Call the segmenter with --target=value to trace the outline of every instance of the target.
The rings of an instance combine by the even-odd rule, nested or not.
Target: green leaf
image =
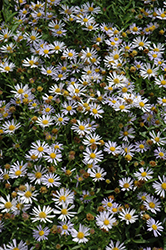
[[[78,210],[77,213],[77,214],[81,213],[84,209],[84,207],[85,206],[81,205]]]

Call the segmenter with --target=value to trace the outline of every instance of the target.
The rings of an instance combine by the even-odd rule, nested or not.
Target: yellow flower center
[[[163,19],[166,15],[163,13],[159,15],[162,17]]]
[[[20,249],[16,247],[14,248],[12,249],[14,250],[20,250]]]
[[[125,217],[126,220],[130,220],[132,218],[131,214],[126,214]]]
[[[115,151],[115,147],[110,147],[110,151],[114,152]]]
[[[140,149],[144,149],[144,145],[142,144],[140,144],[139,147]]]
[[[51,70],[47,70],[47,74],[51,74],[53,72]]]
[[[25,91],[23,89],[19,89],[17,92],[17,93],[21,94]]]
[[[142,102],[139,102],[140,107],[144,107],[146,105]]]
[[[157,143],[158,141],[159,143],[160,139],[159,137],[155,137],[154,139]]]
[[[84,238],[84,233],[82,232],[78,232],[77,237],[77,238],[82,239]]]
[[[39,217],[42,218],[46,218],[47,217],[46,213],[41,211],[39,214]]]
[[[125,106],[124,105],[120,105],[119,107],[121,110],[125,109]]]
[[[34,61],[33,60],[29,60],[29,64],[32,66],[34,63]]]
[[[40,147],[39,146],[37,150],[40,152],[41,152],[45,149],[41,146]]]
[[[88,22],[88,20],[89,19],[85,18],[84,17],[83,22]]]
[[[108,207],[112,207],[112,203],[110,202],[108,202],[107,205]]]
[[[115,247],[113,248],[111,249],[113,250],[119,250],[119,248]]]
[[[49,50],[45,49],[43,52],[46,54],[48,54]]]
[[[58,119],[59,122],[62,122],[63,120],[62,116],[61,118],[60,116]]]
[[[94,159],[96,156],[96,154],[95,153],[91,153],[90,156],[90,158]]]
[[[49,178],[48,181],[48,182],[53,183],[54,181],[54,179],[53,178]]]
[[[129,183],[126,183],[122,186],[125,188],[129,188],[130,184],[129,186]]]
[[[147,173],[146,172],[142,172],[141,175],[142,177],[146,177],[147,175]]]
[[[96,173],[95,177],[99,179],[100,177],[101,179],[101,173]]]
[[[73,55],[73,53],[69,52],[68,55],[70,57],[74,56]]]
[[[54,159],[56,158],[56,154],[55,153],[51,153],[50,156],[53,160]]]
[[[163,103],[166,103],[166,99],[164,97],[162,100]]]
[[[5,34],[4,37],[6,40],[8,38],[8,34]]]
[[[147,74],[152,74],[153,70],[152,72],[152,69],[148,69],[147,72]]]
[[[42,123],[44,125],[46,125],[50,122],[47,120],[43,120]]]
[[[55,46],[54,48],[55,50],[59,50],[60,48],[60,46]]]
[[[112,212],[117,212],[118,211],[117,208],[112,208]]]
[[[164,153],[163,152],[159,152],[159,156],[162,157],[164,156]]]
[[[67,209],[65,208],[66,209],[62,209],[61,212],[63,215],[67,215],[68,213]]]
[[[166,183],[162,183],[161,185],[162,189],[166,190]]]
[[[119,55],[117,54],[116,53],[113,57],[115,61],[116,60],[119,59]]]
[[[98,112],[98,110],[96,109],[92,109],[92,112],[95,114],[99,113]]]
[[[40,232],[39,230],[39,235],[42,236],[44,235],[44,231],[42,229]]]
[[[81,91],[79,89],[75,89],[75,93],[79,94],[78,93]]]
[[[134,26],[132,30],[135,32],[139,31],[138,30],[138,29],[135,25],[135,28]]]
[[[54,29],[59,29],[60,26],[57,24],[54,26]]]
[[[3,68],[7,71],[10,71],[10,67],[8,66],[7,66]]]
[[[63,194],[61,197],[60,195],[59,201],[63,201],[61,200],[66,201],[66,198]]]
[[[79,127],[80,130],[84,130],[85,128],[85,126],[81,125]]]
[[[89,51],[86,55],[87,58],[88,56],[88,58],[92,56],[92,55]]]
[[[161,80],[161,85],[166,85],[166,80]]]
[[[45,111],[48,112],[52,109],[49,108],[46,108]]]
[[[17,176],[21,175],[22,171],[21,170],[17,170],[15,173],[16,177]]]
[[[90,143],[94,143],[95,142],[95,138],[94,140],[93,138],[89,140]]]
[[[154,223],[152,226],[153,230],[157,230],[157,227]]]
[[[101,38],[99,36],[97,39],[96,37],[96,42],[100,42],[101,40]]]
[[[10,125],[9,128],[10,131],[13,131],[16,127],[14,125]]]
[[[117,78],[116,78],[113,80],[115,84],[117,84],[121,81]]]
[[[12,207],[12,203],[11,202],[7,202],[4,204],[5,208],[10,209]]]
[[[156,205],[152,202],[150,202],[149,205],[150,208],[154,208],[155,206]]]
[[[4,174],[3,177],[3,179],[8,180],[9,179],[9,175],[8,174]]]
[[[154,59],[155,58],[157,57],[157,54],[154,54],[152,55]]]
[[[139,42],[139,46],[144,46],[144,42]]]
[[[104,225],[109,225],[110,223],[108,219],[105,219],[104,221]]]
[[[30,39],[34,41],[35,39],[36,41],[36,37],[33,35],[29,37],[31,38]]]
[[[142,196],[141,198],[144,202],[146,200],[146,196]]]
[[[61,78],[64,76],[61,74],[59,74],[58,77]]]
[[[33,194],[29,191],[28,191],[24,194],[26,198],[30,198],[32,195]]]
[[[123,133],[124,136],[127,136],[128,134],[127,130],[126,132],[125,130]]]
[[[69,229],[68,228],[68,226],[66,224],[61,227],[65,230]]]
[[[39,179],[43,176],[42,175],[41,172],[36,172],[35,175],[36,178]]]

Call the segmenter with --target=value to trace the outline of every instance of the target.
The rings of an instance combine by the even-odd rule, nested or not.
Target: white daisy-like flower
[[[109,228],[110,230],[115,222],[116,224],[116,219],[112,216],[114,215],[109,213],[111,212],[105,211],[101,212],[100,213],[100,214],[96,216],[96,223],[100,228],[101,229],[106,229],[104,230],[109,231]]]
[[[5,62],[1,63],[0,64],[0,72],[3,73],[8,73],[12,71],[13,71],[14,67],[15,69],[15,64],[6,60]]]
[[[86,152],[83,152],[84,158],[84,162],[88,163],[86,164],[90,164],[94,163],[95,164],[102,161],[103,159],[103,155],[102,150],[97,151],[97,147],[94,151],[92,150],[87,147],[86,150]]]
[[[24,177],[27,172],[27,163],[23,164],[23,161],[21,161],[21,164],[18,160],[17,162],[13,163],[10,168],[9,174],[10,178],[14,179],[20,177]]]
[[[46,161],[49,162],[54,163],[56,166],[58,162],[62,161],[62,156],[60,152],[59,152],[55,149],[53,148],[55,147],[50,147],[45,151],[48,155],[43,156]]]
[[[33,192],[32,190],[32,186],[27,183],[25,184],[26,190],[24,191],[20,191],[20,190],[16,193],[20,196],[20,200],[24,203],[32,203],[34,199],[35,200],[38,200],[35,198],[38,194],[38,192],[36,191]]]
[[[69,219],[71,218],[69,217],[74,217],[74,215],[78,212],[73,212],[69,210],[72,210],[75,206],[76,205],[71,205],[69,208],[68,205],[64,203],[62,203],[62,207],[60,207],[56,205],[54,206],[58,209],[54,209],[54,213],[56,214],[60,214],[61,215],[57,218],[63,221],[65,221]]]
[[[41,207],[38,205],[37,209],[35,206],[32,210],[32,211],[31,215],[35,217],[31,217],[31,219],[33,223],[37,221],[44,222],[44,223],[48,222],[52,223],[52,220],[51,222],[50,218],[54,218],[56,216],[54,215],[50,215],[50,213],[54,211],[53,210],[51,207],[47,206],[46,208],[45,204],[41,210]]]
[[[27,174],[30,181],[30,182],[34,182],[34,184],[39,184],[40,186],[42,179],[43,175],[46,173],[47,169],[40,165],[38,166],[34,165],[34,169],[33,169],[32,173],[29,173]]]
[[[155,191],[157,194],[158,195],[163,196],[161,197],[165,198],[166,186],[166,178],[164,175],[163,177],[163,181],[162,179],[159,175],[158,177],[160,182],[155,181],[152,185],[155,190]]]
[[[142,167],[139,169],[140,170],[135,173],[134,174],[135,177],[139,179],[137,180],[145,180],[146,181],[153,178],[152,174],[153,176],[153,171],[148,168],[146,168],[146,170]]]
[[[33,229],[33,237],[36,239],[34,240],[41,241],[49,239],[46,237],[49,235],[50,231],[51,230],[47,227],[43,228],[40,224],[38,227],[37,225],[37,230]]]
[[[37,68],[39,64],[39,58],[34,56],[33,54],[29,60],[28,56],[26,59],[24,59],[22,64],[24,67]]]
[[[58,192],[57,190],[55,195],[53,192],[53,197],[55,197],[51,200],[55,201],[55,204],[62,205],[64,203],[68,205],[68,204],[72,204],[74,200],[74,192],[70,191],[70,190],[65,188],[61,188]]]
[[[160,207],[161,202],[159,202],[159,200],[149,195],[146,197],[146,199],[143,203],[147,210],[151,211],[151,212],[156,214],[156,213],[161,211],[161,205]]]
[[[90,133],[89,135],[88,133],[85,137],[85,139],[83,139],[82,143],[87,146],[91,146],[93,144],[99,144],[100,146],[100,142],[99,142],[102,138],[98,135],[95,133],[94,134]]]
[[[0,212],[7,213],[13,211],[17,210],[16,209],[16,203],[17,203],[16,199],[12,199],[12,201],[9,194],[5,197],[7,198],[5,200],[1,195],[0,200],[0,208],[2,211]]]
[[[150,137],[151,135],[151,141],[152,139],[153,143],[158,145],[159,146],[165,145],[166,143],[166,137],[162,138],[160,137],[161,133],[161,132],[158,131],[156,136],[156,134],[153,130],[152,132],[149,132]]]
[[[88,171],[88,172],[90,175],[90,177],[92,177],[94,182],[99,181],[105,180],[104,176],[108,173],[103,171],[105,170],[104,169],[97,166],[96,168],[93,168]]]
[[[159,68],[157,67],[151,66],[150,62],[149,64],[148,62],[146,65],[145,64],[143,68],[142,66],[140,70],[140,74],[145,80],[146,78],[151,79],[149,78],[154,77],[158,74],[157,72]]]
[[[114,142],[109,141],[105,143],[104,151],[108,153],[108,154],[113,153],[111,154],[116,155],[120,153],[121,147],[116,145],[118,144],[115,142]]]
[[[70,128],[79,134],[80,136],[81,137],[85,135],[85,134],[89,134],[91,132],[91,128],[87,122],[82,122],[79,120],[77,120],[77,124],[75,124]]]
[[[37,121],[35,122],[43,128],[47,127],[54,124],[53,121],[54,119],[50,117],[52,116],[47,115],[42,115],[42,117],[39,117]]]
[[[119,186],[120,186],[122,191],[129,191],[133,189],[133,180],[129,177],[125,177],[120,180],[119,181]]]
[[[133,223],[138,219],[138,215],[132,215],[134,214],[136,210],[134,209],[133,208],[130,212],[130,208],[129,208],[125,210],[123,209],[122,208],[122,212],[119,213],[119,217],[122,221],[124,220],[128,226],[129,223]]]
[[[16,123],[14,120],[14,118],[12,121],[8,121],[4,122],[4,124],[2,126],[3,132],[6,134],[10,134],[14,133],[17,129],[21,127],[21,123]]]
[[[77,231],[73,228],[71,232],[71,234],[73,238],[72,240],[75,242],[81,243],[85,243],[88,242],[88,239],[85,237],[90,235],[91,234],[87,231],[89,231],[89,228],[84,226],[80,224],[79,226],[79,230]]]
[[[115,245],[114,243],[111,239],[110,245],[109,243],[109,246],[106,246],[106,250],[126,250],[126,248],[123,243],[120,243],[120,241],[117,241]]]
[[[150,218],[147,222],[148,229],[146,230],[151,231],[153,231],[154,236],[157,237],[161,235],[160,231],[161,232],[162,232],[164,228],[163,227],[161,222],[157,221],[156,221],[152,218]]]
[[[70,234],[72,229],[73,229],[74,224],[73,224],[69,221],[61,221],[60,223],[61,235],[69,235]]]
[[[50,147],[49,146],[46,142],[40,142],[40,140],[35,141],[37,142],[33,142],[31,148],[32,146],[32,148],[31,152],[35,155],[36,155],[40,158],[44,155],[45,155],[46,150]]]
[[[60,178],[57,174],[51,173],[47,173],[49,174],[45,174],[42,178],[42,184],[48,187],[48,188],[51,187],[58,187],[62,184],[59,182]]]
[[[5,250],[15,250],[13,249],[17,250],[19,249],[22,250],[28,250],[28,247],[26,243],[21,240],[18,244],[15,238],[14,240],[13,238],[12,243],[7,244],[5,248]]]

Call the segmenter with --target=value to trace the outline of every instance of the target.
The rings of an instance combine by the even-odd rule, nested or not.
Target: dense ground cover
[[[162,1],[80,1],[48,0],[44,2],[19,0],[4,3],[1,15],[0,38],[0,179],[0,250],[57,249],[102,249],[110,250],[141,249],[146,250],[166,248],[165,214],[166,210],[165,194],[166,190],[166,173],[165,169],[166,149],[166,71],[165,36],[166,4]]]

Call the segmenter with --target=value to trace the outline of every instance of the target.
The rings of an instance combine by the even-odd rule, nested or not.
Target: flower
[[[53,197],[56,197],[51,200],[55,201],[55,204],[62,205],[63,203],[67,205],[70,204],[72,204],[74,199],[74,192],[70,191],[70,190],[65,188],[61,188],[58,192],[57,190],[55,195],[53,192]]]
[[[77,120],[77,124],[75,124],[70,128],[79,134],[80,136],[81,137],[85,135],[85,134],[89,134],[91,132],[91,128],[90,128],[88,123],[86,122],[82,122],[79,120]]]
[[[96,148],[94,151],[93,151],[87,147],[86,150],[86,152],[83,152],[84,157],[84,161],[88,164],[94,163],[95,164],[102,161],[103,157],[102,151],[101,150],[99,151],[98,152]]]
[[[153,178],[152,173],[153,175],[153,171],[148,168],[147,167],[145,171],[143,167],[142,167],[139,169],[140,170],[135,173],[134,174],[135,177],[138,178],[138,182],[140,180],[145,180],[146,181]]]
[[[154,131],[150,132],[149,133],[150,137],[151,135],[151,141],[152,139],[153,143],[158,145],[159,146],[165,145],[166,143],[166,137],[162,138],[160,137],[161,133],[162,132],[157,132],[157,136]]]
[[[88,239],[85,237],[90,235],[91,234],[87,231],[89,231],[89,228],[84,226],[80,224],[79,227],[79,231],[77,231],[73,228],[71,231],[71,234],[73,238],[72,240],[75,242],[81,243],[85,243],[88,242]]]
[[[100,212],[100,215],[97,215],[96,218],[96,223],[100,228],[101,229],[106,229],[104,230],[109,231],[109,229],[111,229],[113,225],[116,221],[116,219],[112,216],[114,215],[109,213],[111,212],[105,211],[104,212]]]
[[[75,207],[75,205],[71,205],[69,208],[68,205],[64,203],[62,203],[62,208],[56,205],[55,206],[57,209],[54,209],[54,213],[56,214],[60,214],[61,215],[57,218],[63,221],[67,221],[66,220],[71,218],[69,217],[75,217],[73,216],[77,213],[69,211]],[[60,210],[57,210],[58,208]]]
[[[54,124],[53,122],[53,118],[50,117],[52,116],[46,115],[42,115],[42,117],[39,117],[37,121],[35,122],[43,128],[47,127]]]
[[[105,143],[104,152],[105,150],[108,154],[113,153],[111,154],[116,155],[120,153],[120,151],[121,147],[116,145],[118,144],[115,142],[114,142],[109,141]]]
[[[46,150],[49,148],[48,144],[46,142],[42,142],[41,144],[40,140],[35,141],[37,142],[33,142],[31,148],[32,146],[32,148],[31,152],[35,155],[36,155],[40,158],[44,155],[45,155]]]
[[[133,208],[130,212],[130,207],[129,209],[125,209],[127,210],[122,209],[122,212],[119,213],[119,217],[123,222],[123,220],[126,221],[126,224],[129,225],[129,223],[133,223],[138,219],[138,215],[132,215],[134,214],[136,210],[134,209]]]
[[[5,249],[10,250],[14,250],[12,249],[19,250],[17,249],[24,250],[28,250],[28,247],[26,243],[21,240],[18,244],[16,240],[16,239],[11,240],[14,242],[7,244],[9,245],[6,245]]]
[[[119,185],[122,189],[120,190],[124,191],[128,191],[133,188],[133,180],[129,177],[125,177],[120,180],[119,181]]]
[[[74,224],[73,224],[69,221],[65,222],[67,221],[61,221],[60,223],[61,235],[69,235],[70,234],[72,229],[73,229]]]
[[[50,215],[50,213],[54,211],[53,210],[51,207],[47,206],[47,208],[44,204],[43,209],[40,209],[42,208],[38,205],[37,209],[35,206],[32,210],[32,214],[31,212],[30,214],[35,217],[31,217],[31,219],[33,223],[37,221],[44,222],[44,223],[48,222],[52,223],[52,220],[51,222],[50,218],[54,218],[56,216],[54,215]]]
[[[62,184],[59,182],[58,182],[60,179],[61,178],[57,175],[53,173],[47,173],[49,174],[45,174],[42,178],[41,180],[43,185],[47,186],[48,188],[50,187],[55,187],[53,186],[58,187]]]
[[[95,133],[94,134],[90,133],[91,134],[88,134],[85,136],[85,140],[84,138],[82,142],[84,145],[91,146],[93,144],[100,144],[100,142],[99,142],[102,138],[98,135]]]
[[[146,230],[151,231],[153,231],[154,236],[157,237],[162,234],[159,232],[164,230],[163,226],[161,226],[162,223],[158,221],[154,222],[156,221],[152,218],[150,218],[147,222],[148,229]]]
[[[97,166],[98,167],[89,170],[88,172],[90,175],[90,177],[92,177],[94,182],[99,181],[100,181],[104,180],[104,176],[108,173],[106,172],[104,172],[104,168],[101,168]]]
[[[15,122],[13,118],[12,121],[7,121],[3,124],[2,128],[5,134],[10,134],[14,133],[17,129],[21,127],[21,123],[20,122],[18,123]]]
[[[17,162],[12,164],[10,169],[9,174],[10,178],[15,179],[13,178],[24,177],[27,171],[27,164],[26,162],[23,166],[23,161],[21,161],[21,164],[18,160]]]
[[[110,245],[109,243],[109,246],[106,246],[106,250],[126,250],[126,249],[123,243],[121,244],[120,245],[120,241],[117,241],[115,245],[114,243],[111,239]]]
[[[150,196],[149,194],[148,196],[147,196],[145,201],[143,201],[143,203],[147,210],[151,211],[151,212],[156,214],[157,213],[156,211],[160,212],[161,211],[160,207],[161,208],[160,204],[162,203],[158,201],[159,200],[155,198]]]
[[[34,169],[33,169],[32,173],[29,173],[27,174],[30,181],[30,182],[34,182],[34,184],[41,184],[42,178],[45,173],[46,173],[47,169],[40,165],[38,166],[34,165]]]
[[[61,152],[60,154],[56,149],[53,148],[55,147],[49,147],[48,150],[47,148],[45,152],[49,155],[42,156],[47,160],[45,161],[53,163],[54,163],[56,166],[58,162],[62,161],[61,157],[62,158]]]
[[[17,194],[22,197],[19,199],[24,203],[32,203],[33,200],[38,200],[35,198],[38,194],[38,192],[36,191],[32,192],[32,186],[27,183],[25,184],[26,190],[24,191],[18,191]]]
[[[33,237],[36,239],[34,240],[40,241],[49,239],[45,236],[48,236],[50,232],[50,229],[48,227],[42,228],[42,226],[40,225],[38,226],[37,227],[38,230],[33,229]]]
[[[6,201],[1,195],[0,200],[0,209],[2,210],[1,212],[5,213],[5,212],[7,213],[16,210],[16,206],[15,208],[17,201],[16,203],[16,199],[14,199],[10,200],[10,196],[9,193],[6,197]]]
[[[3,73],[8,73],[12,71],[13,71],[14,67],[15,69],[15,64],[6,60],[5,62],[1,63],[0,64],[0,72],[2,73],[5,72]]]
[[[24,59],[22,64],[24,67],[37,68],[39,63],[38,60],[39,62],[39,58],[32,55],[30,59],[28,57],[25,59]]]
[[[150,63],[146,63],[148,64],[144,65],[144,67],[142,67],[140,71],[140,75],[145,79],[148,78],[149,79],[153,76],[154,78],[157,74],[157,72],[159,68],[158,67],[154,68],[156,67],[150,65]]]
[[[165,198],[166,184],[166,178],[164,175],[163,177],[163,181],[159,175],[158,177],[160,182],[155,181],[152,185],[155,190],[156,193],[162,197]]]

